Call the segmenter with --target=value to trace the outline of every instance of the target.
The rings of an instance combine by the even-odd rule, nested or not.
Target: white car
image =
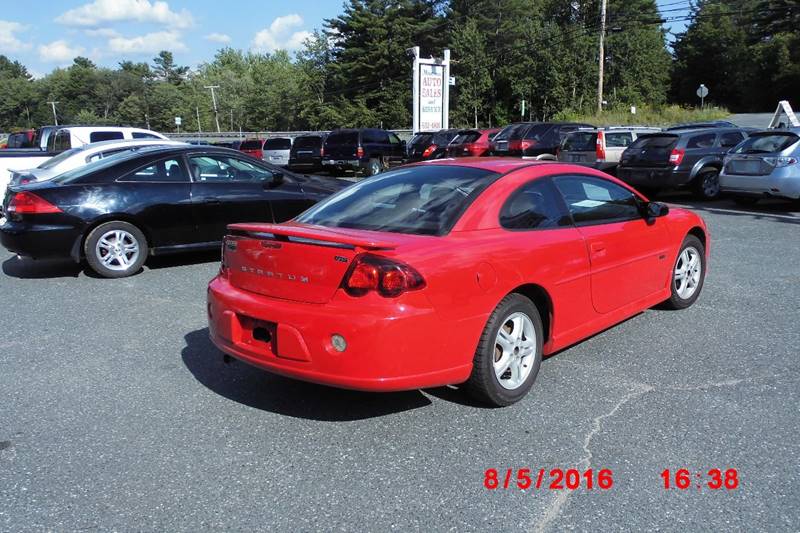
[[[274,138],[270,138],[265,141],[263,147],[263,154],[262,159],[269,163],[280,166],[288,166],[290,153],[292,142],[291,138],[278,137]]]
[[[149,146],[164,145],[185,145],[186,143],[176,141],[156,139],[142,139],[132,140],[116,140],[97,142],[70,149],[45,161],[35,168],[11,171],[11,177],[10,184],[14,185],[28,182],[48,180],[65,172],[103,158],[125,151]]]

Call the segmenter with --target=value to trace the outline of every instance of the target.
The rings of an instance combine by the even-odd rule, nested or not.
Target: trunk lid
[[[331,133],[327,138],[324,145],[324,157],[327,159],[349,160],[357,158],[357,150],[359,146],[359,131],[344,130]]]
[[[243,290],[275,298],[319,304],[329,301],[339,287],[354,257],[359,253],[370,250],[388,250],[397,247],[396,243],[363,231],[326,228],[317,226],[261,224],[236,224],[228,226],[229,233],[223,246],[224,262],[229,270],[229,280],[232,285]]]
[[[765,162],[763,157],[754,155],[739,155],[731,157],[725,165],[725,173],[733,175],[769,175],[774,169],[774,167]]]
[[[674,134],[653,134],[638,138],[623,154],[621,164],[626,166],[637,167],[670,167],[674,166],[670,161],[670,156],[678,141],[679,136]]]

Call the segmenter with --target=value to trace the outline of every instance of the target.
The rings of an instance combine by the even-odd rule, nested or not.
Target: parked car
[[[489,129],[468,129],[460,130],[456,136],[447,147],[446,153],[447,157],[479,157],[487,154],[490,148],[490,143],[495,136],[500,131],[499,127]]]
[[[245,139],[240,145],[238,150],[257,159],[263,159],[263,146],[266,139]]]
[[[314,134],[310,135],[302,135],[295,138],[291,147],[288,164],[288,168],[292,170],[313,172],[322,170],[322,150],[325,138],[325,134]]]
[[[285,167],[288,166],[292,142],[292,138],[278,137],[266,139],[263,148],[263,159],[272,164]]]
[[[457,135],[459,131],[458,129],[443,129],[436,131],[424,131],[416,133],[407,144],[406,149],[406,162],[413,162],[434,159],[439,159],[445,156],[447,147],[450,143]]]
[[[641,136],[623,152],[617,171],[617,177],[630,184],[655,194],[663,189],[683,187],[690,187],[699,198],[709,200],[717,198],[720,193],[719,176],[725,154],[748,136],[748,130],[737,128],[707,128],[703,129],[669,131]]]
[[[589,124],[559,122],[549,123],[519,123],[509,130],[507,136],[502,136],[505,130],[501,131],[492,142],[491,155],[510,156],[543,160],[556,160],[556,153],[560,146],[563,139],[567,134],[580,128],[594,127]]]
[[[767,197],[777,197],[793,199],[800,199],[800,127],[783,130],[771,130],[755,132],[746,140],[731,150],[725,160],[719,181],[722,192],[732,195],[736,202],[742,204],[755,204],[759,199]]]
[[[31,129],[11,133],[8,137],[6,144],[6,149],[34,148],[35,130]]]
[[[495,405],[509,405],[524,397],[535,381],[543,355],[555,353],[657,304],[680,310],[694,304],[703,287],[708,245],[705,224],[695,212],[648,201],[630,187],[599,171],[573,165],[538,164],[516,160],[479,158],[462,161],[441,160],[407,166],[351,186],[284,224],[234,224],[224,240],[221,271],[207,288],[210,338],[223,352],[268,371],[302,380],[358,390],[391,391],[460,384],[480,400]]]
[[[224,141],[218,141],[210,143],[212,145],[218,147],[228,148],[236,150],[240,150],[241,145],[245,141],[236,139],[238,140]]]
[[[332,171],[362,171],[369,176],[377,174],[387,169],[393,164],[403,162],[405,157],[406,145],[395,133],[380,129],[363,128],[361,129],[341,129],[335,130],[329,134],[324,143],[323,150],[322,163],[325,168]]]
[[[621,126],[617,127],[595,128],[581,128],[566,135],[558,151],[558,161],[575,163],[611,172],[615,170],[625,149],[641,135],[661,131],[657,128],[630,126]]]
[[[12,171],[9,185],[19,185],[36,181],[43,181],[51,179],[63,173],[101,159],[129,150],[140,149],[146,147],[169,145],[176,146],[185,146],[186,143],[175,141],[156,139],[135,139],[118,141],[103,141],[85,145],[65,151],[47,160],[35,168]]]
[[[149,255],[219,247],[227,225],[236,222],[276,222],[288,220],[347,183],[339,180],[299,176],[236,151],[208,146],[160,146],[117,154],[88,164],[46,181],[11,187],[7,190],[3,203],[6,220],[0,226],[0,241],[5,248],[20,255],[36,258],[59,257],[83,260],[99,275],[112,278],[128,276],[138,271]]]
[[[703,128],[738,128],[739,126],[729,121],[720,120],[716,121],[677,124],[664,129],[666,131],[691,130]]]

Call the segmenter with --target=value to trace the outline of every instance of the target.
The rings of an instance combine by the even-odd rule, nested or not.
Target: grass
[[[731,114],[727,109],[716,107],[706,107],[705,109],[680,107],[676,105],[655,108],[651,107],[637,107],[637,114],[632,114],[628,108],[607,110],[600,113],[560,112],[553,120],[559,120],[585,122],[599,126],[620,125],[634,125],[665,126],[680,123],[707,121],[724,119]]]

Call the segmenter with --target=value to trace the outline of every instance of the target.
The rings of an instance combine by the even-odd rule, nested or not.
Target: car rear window
[[[443,146],[448,144],[454,139],[458,132],[452,131],[446,131],[444,132],[440,132],[436,133],[433,137],[433,143],[439,146]]]
[[[527,127],[527,124],[512,124],[507,126],[501,130],[497,133],[493,140],[498,141],[509,140],[514,133],[518,129]]]
[[[463,144],[476,142],[480,137],[481,133],[477,131],[467,131],[465,132],[459,132],[457,136],[453,139],[452,144]]]
[[[291,140],[287,138],[273,138],[265,141],[263,148],[265,150],[289,150],[291,147]]]
[[[430,145],[433,138],[433,134],[427,133],[417,134],[412,138],[408,144],[411,146],[418,146],[416,145],[425,146]]]
[[[95,131],[91,132],[89,138],[91,143],[110,140],[117,140],[125,138],[121,131]]]
[[[789,132],[784,132],[778,133],[772,132],[758,133],[752,135],[744,142],[734,149],[733,153],[748,154],[780,152],[786,150],[800,139],[796,134]]]
[[[632,134],[629,132],[613,132],[615,133],[605,132],[605,143],[607,148],[617,148],[626,147],[630,145],[632,141]]]
[[[677,135],[662,135],[654,134],[656,135],[651,135],[639,137],[629,148],[634,149],[654,148],[663,149],[672,147],[677,141]]]
[[[574,132],[569,134],[568,134],[564,140],[562,148],[565,151],[592,151],[596,150],[597,132]]]
[[[448,233],[469,204],[500,175],[483,169],[467,167],[438,165],[400,168],[360,182],[321,202],[297,218],[299,222],[330,227],[337,227],[422,235],[442,235]]]
[[[330,134],[324,143],[328,146],[358,145],[358,131],[349,131],[347,132],[335,132]]]
[[[302,136],[296,138],[293,144],[294,148],[320,148],[322,145],[322,137],[318,136]]]
[[[247,140],[242,142],[240,146],[240,150],[258,150],[262,149],[262,145],[263,141],[261,140]]]

